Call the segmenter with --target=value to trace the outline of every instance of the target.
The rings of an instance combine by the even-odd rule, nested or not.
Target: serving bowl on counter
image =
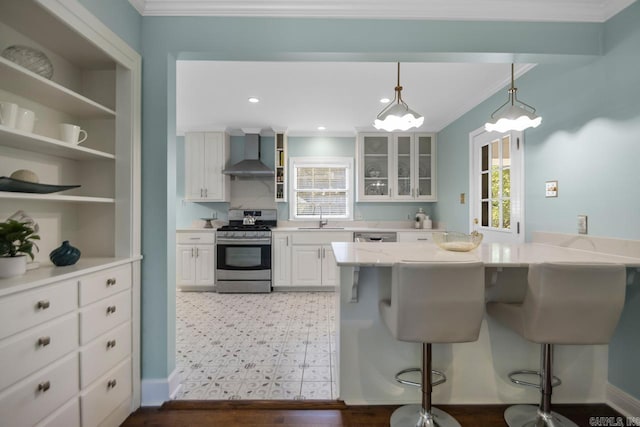
[[[437,232],[432,234],[433,241],[441,248],[449,251],[466,252],[473,250],[479,246],[483,239],[483,235],[475,231],[469,234],[457,232]]]

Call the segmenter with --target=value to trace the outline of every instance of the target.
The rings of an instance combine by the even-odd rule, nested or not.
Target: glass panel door
[[[379,136],[365,136],[363,139],[363,167],[362,172],[364,175],[364,196],[388,196],[390,179],[389,170],[389,150],[388,137],[384,135]]]
[[[398,197],[412,197],[412,187],[411,183],[412,171],[412,154],[411,150],[412,142],[412,137],[408,135],[398,135],[395,140],[396,172],[396,188],[395,192]]]
[[[417,171],[418,181],[416,197],[433,196],[433,173],[432,168],[433,162],[432,137],[425,135],[417,135],[417,152],[418,162]]]

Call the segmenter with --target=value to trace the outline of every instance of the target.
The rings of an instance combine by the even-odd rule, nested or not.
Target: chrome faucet
[[[314,207],[313,214],[315,214],[315,208],[318,207],[320,211],[319,226],[319,228],[323,228],[324,226],[328,224],[328,220],[323,220],[323,217],[322,206],[317,204],[314,204]]]

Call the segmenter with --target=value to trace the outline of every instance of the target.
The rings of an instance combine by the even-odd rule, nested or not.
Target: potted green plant
[[[0,278],[5,278],[17,276],[24,274],[26,270],[26,258],[27,254],[31,259],[34,259],[33,250],[38,248],[34,241],[41,239],[29,222],[23,222],[12,219],[8,220],[0,223]]]

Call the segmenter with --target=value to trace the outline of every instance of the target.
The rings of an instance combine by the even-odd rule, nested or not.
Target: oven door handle
[[[271,245],[271,239],[250,239],[252,238],[246,239],[238,238],[230,239],[218,238],[216,242],[217,244],[234,245]]]

